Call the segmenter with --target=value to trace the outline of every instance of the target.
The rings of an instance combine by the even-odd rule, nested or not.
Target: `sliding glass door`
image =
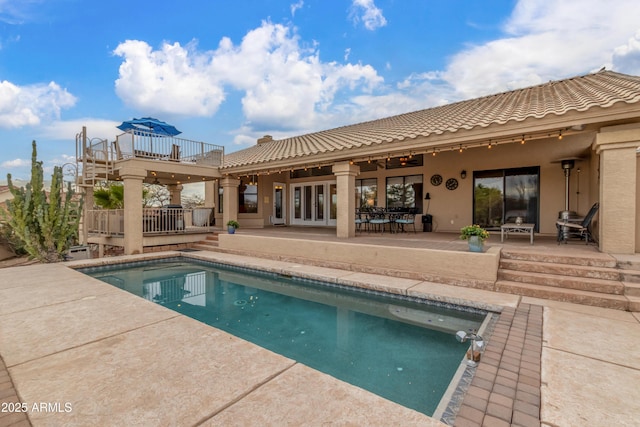
[[[539,227],[539,167],[507,169],[474,172],[474,223],[486,228],[498,228],[502,223],[514,222],[519,217],[526,223],[535,223],[537,232]]]

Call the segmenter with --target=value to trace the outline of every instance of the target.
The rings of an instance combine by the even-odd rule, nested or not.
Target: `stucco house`
[[[183,140],[166,141],[161,155],[150,149],[140,149],[136,135],[131,135],[130,156],[122,155],[124,138],[113,143],[101,142],[95,145],[104,149],[105,168],[101,170],[85,134],[79,141],[85,188],[89,191],[95,179],[113,179],[125,182],[125,208],[121,217],[123,233],[99,237],[94,242],[123,245],[126,254],[140,253],[144,247],[160,241],[150,241],[143,228],[144,213],[137,200],[143,182],[159,182],[168,186],[174,203],[179,204],[180,185],[185,182],[205,181],[205,204],[220,226],[235,218],[246,228],[276,225],[333,227],[337,237],[347,240],[356,236],[355,212],[357,208],[370,206],[406,208],[416,212],[419,224],[423,215],[430,215],[433,231],[457,232],[462,226],[475,223],[491,228],[520,216],[541,234],[556,235],[556,221],[563,212],[585,215],[596,201],[600,206],[592,225],[601,252],[631,254],[640,252],[640,177],[639,172],[640,122],[640,77],[605,71],[590,74],[366,122],[278,140],[266,135],[253,147],[227,154],[219,147]],[[205,162],[215,153],[215,162]]]

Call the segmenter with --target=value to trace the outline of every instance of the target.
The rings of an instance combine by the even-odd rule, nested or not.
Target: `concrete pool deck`
[[[439,426],[444,424],[225,333],[58,264],[0,269],[0,350],[8,375],[0,371],[0,402],[15,402],[16,396],[29,407],[28,418],[14,413],[0,412],[0,425],[22,422],[36,426],[47,425],[411,425]],[[195,252],[191,256],[325,279],[369,283],[374,288],[462,303],[466,301],[489,308],[505,307],[505,311],[517,315],[519,308],[543,306],[539,424],[549,426],[633,426],[640,417],[640,318],[639,314],[529,298],[478,290],[292,263],[211,252]],[[498,417],[503,409],[522,402],[502,394],[488,395],[478,386],[479,398],[465,403],[455,425],[510,425]],[[147,259],[179,252],[74,262],[84,265]],[[484,381],[492,371],[490,357],[479,365],[477,378]],[[502,358],[508,360],[515,351],[506,339]],[[513,425],[534,425],[526,417],[512,420]],[[510,390],[519,391],[516,383]],[[14,385],[17,396],[11,394]]]

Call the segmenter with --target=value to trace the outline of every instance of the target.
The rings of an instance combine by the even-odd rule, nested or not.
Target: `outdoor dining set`
[[[417,213],[417,209],[409,208],[386,208],[372,207],[370,208],[362,208],[356,209],[355,219],[356,227],[356,231],[378,232],[385,233],[385,228],[391,233],[407,232],[411,228],[416,234],[415,219]]]

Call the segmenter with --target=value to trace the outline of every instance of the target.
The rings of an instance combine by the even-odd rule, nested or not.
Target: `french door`
[[[293,184],[291,194],[291,224],[298,225],[335,226],[337,218],[337,188],[335,182],[314,182],[316,183]]]

